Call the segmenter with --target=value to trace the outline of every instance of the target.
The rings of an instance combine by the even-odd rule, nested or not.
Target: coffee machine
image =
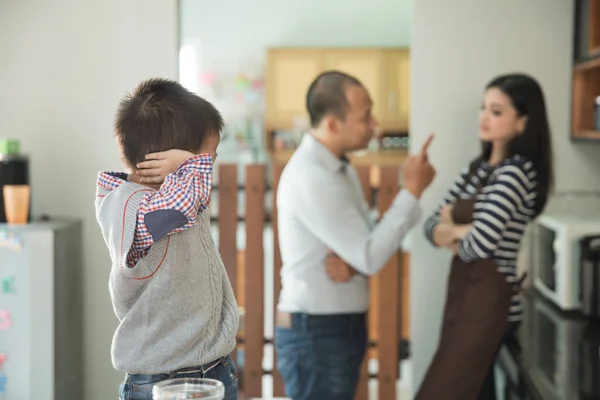
[[[0,154],[0,223],[7,223],[4,208],[4,198],[3,189],[5,185],[29,185],[29,159],[27,156],[19,154]]]

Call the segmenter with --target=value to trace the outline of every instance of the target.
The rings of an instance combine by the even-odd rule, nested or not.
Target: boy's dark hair
[[[362,84],[358,79],[354,77],[339,71],[325,71],[316,77],[309,87],[306,99],[306,106],[310,117],[311,125],[314,129],[318,126],[326,115],[332,114],[342,120],[346,117],[348,103],[345,91],[348,86],[362,86]]]
[[[213,134],[220,134],[223,127],[223,120],[218,110],[209,102],[187,90],[177,82],[165,79],[155,78],[141,82],[121,101],[118,110],[115,123],[115,132],[120,145],[124,162],[134,169],[137,163],[143,161],[148,153],[177,149],[195,152],[200,150],[209,136]]]

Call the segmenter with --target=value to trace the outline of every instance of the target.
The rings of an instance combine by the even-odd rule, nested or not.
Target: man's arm
[[[397,195],[389,209],[372,231],[358,208],[348,197],[343,183],[328,175],[320,174],[307,168],[304,172],[305,176],[299,180],[297,187],[298,191],[296,215],[301,222],[336,254],[360,273],[370,275],[377,273],[397,250],[406,233],[414,226],[420,217],[421,212],[417,199],[407,191],[403,190]]]
[[[197,224],[198,213],[204,211],[208,206],[212,183],[212,157],[207,154],[201,154],[187,159],[172,173],[167,176],[164,182],[157,191],[153,191],[145,196],[139,207],[137,218],[137,225],[133,245],[128,257],[128,265],[133,266],[139,257],[143,257],[151,246],[166,236],[186,229]]]

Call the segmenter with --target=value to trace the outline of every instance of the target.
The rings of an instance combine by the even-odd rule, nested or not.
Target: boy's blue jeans
[[[366,314],[314,315],[296,313],[291,315],[292,327],[276,327],[277,366],[285,383],[286,396],[294,400],[353,400],[360,373],[360,368],[365,355],[367,342]]]
[[[178,378],[205,378],[219,380],[225,385],[225,400],[237,400],[238,396],[238,380],[236,376],[236,368],[231,358],[228,356],[212,363],[199,367],[186,368],[172,373],[165,374],[149,375],[135,374],[133,375],[127,374],[125,381],[120,387],[119,396],[119,400],[152,400],[152,389],[155,384],[161,381]]]

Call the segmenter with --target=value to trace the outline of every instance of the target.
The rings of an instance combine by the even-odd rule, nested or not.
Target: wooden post
[[[368,366],[371,352],[369,346],[367,348],[361,369],[359,380],[355,396],[355,400],[368,400],[368,393],[369,375]],[[356,169],[359,180],[367,203],[370,204],[371,200],[372,189],[370,183],[370,173],[371,168],[368,166],[357,166]],[[367,316],[367,323],[369,328],[372,326],[373,313],[369,312]],[[371,328],[369,330],[369,341],[371,337]],[[373,297],[373,292],[371,292],[371,300]]]
[[[378,318],[378,335],[379,375],[379,399],[395,399],[399,365],[399,341],[398,341],[401,316],[401,312],[398,306],[401,287],[399,284],[401,275],[399,267],[399,257],[397,252],[376,277],[378,284],[378,302],[377,306]],[[379,190],[379,210],[381,216],[388,209],[397,193],[399,186],[399,176],[397,167],[381,167],[381,182]]]
[[[248,397],[262,397],[262,391],[264,336],[264,254],[263,241],[265,216],[266,167],[262,165],[248,165],[246,169],[246,211],[245,215],[246,225],[246,302],[244,354],[244,394]]]
[[[238,222],[237,217],[238,198],[237,181],[237,166],[233,164],[220,164],[219,169],[218,215],[219,239],[219,251],[224,264],[233,289],[236,293],[237,298],[237,270],[238,266],[237,235],[237,226]],[[235,349],[231,355],[235,363],[237,359]]]
[[[279,247],[277,221],[277,190],[279,183],[280,176],[285,165],[277,163],[273,165],[272,176],[272,224],[274,247],[274,275],[273,279],[274,285],[273,289],[274,309],[274,316],[276,315],[277,309],[277,305],[281,289],[281,283],[280,274],[282,263]],[[276,353],[274,353],[273,374],[273,393],[275,397],[285,397],[284,382],[277,368],[277,364]]]

